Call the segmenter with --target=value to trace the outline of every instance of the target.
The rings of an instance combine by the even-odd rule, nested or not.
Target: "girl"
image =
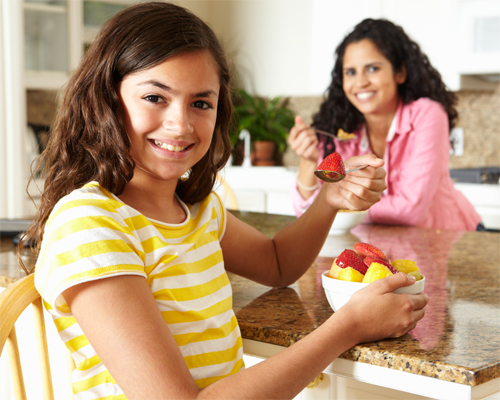
[[[293,201],[297,215],[302,214],[312,203],[320,191],[321,184],[313,174],[320,160],[336,149],[345,158],[370,153],[384,159],[387,172],[387,190],[379,203],[369,210],[368,220],[374,223],[417,226],[458,230],[475,230],[480,227],[481,218],[463,195],[455,189],[449,175],[449,133],[457,117],[455,95],[446,89],[438,72],[432,67],[427,58],[401,28],[386,20],[366,19],[357,25],[337,48],[331,83],[326,98],[314,118],[312,126],[337,134],[339,129],[356,134],[353,139],[342,141],[318,135],[298,116],[289,136],[289,145],[301,157],[297,185],[292,190]]]
[[[63,340],[78,366],[72,378],[75,399],[96,399],[292,398],[339,355],[357,343],[405,334],[423,317],[428,299],[426,295],[402,296],[390,292],[413,281],[403,273],[370,285],[308,337],[283,352],[248,370],[243,369],[241,334],[231,305],[232,293],[226,270],[270,286],[287,286],[300,277],[315,260],[338,208],[365,209],[378,200],[385,187],[383,162],[372,155],[353,158],[352,162],[371,166],[339,185],[326,185],[308,212],[271,240],[226,212],[212,188],[217,174],[230,155],[228,132],[231,111],[229,70],[218,40],[205,23],[183,8],[167,3],[150,2],[130,7],[107,22],[69,83],[44,157],[48,170],[41,208],[26,239],[37,236],[42,240],[35,269],[35,282]]]

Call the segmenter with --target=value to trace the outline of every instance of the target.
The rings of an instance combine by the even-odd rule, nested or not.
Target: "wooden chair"
[[[217,175],[217,182],[219,186],[216,191],[217,191],[224,205],[228,208],[232,210],[238,210],[239,208],[237,199],[232,189],[226,181],[226,180],[219,175]]]
[[[54,394],[49,361],[49,356],[44,319],[42,300],[34,285],[34,275],[32,274],[19,280],[12,284],[0,294],[0,353],[3,349],[6,343],[8,351],[12,378],[13,382],[14,392],[16,400],[24,400],[27,398],[17,340],[15,329],[15,323],[26,308],[31,304],[33,309],[35,329],[35,333],[37,340],[38,353],[42,378],[43,400],[54,400]],[[75,369],[75,365],[71,355],[67,351],[66,358],[71,378],[71,372]]]

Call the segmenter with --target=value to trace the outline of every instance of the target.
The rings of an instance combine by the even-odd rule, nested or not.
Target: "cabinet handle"
[[[313,381],[306,386],[306,388],[311,389],[312,389],[316,388],[323,379],[323,373],[320,373]]]

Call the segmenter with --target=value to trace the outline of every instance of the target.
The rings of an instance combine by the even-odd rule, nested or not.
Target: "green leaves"
[[[234,108],[233,117],[237,131],[231,133],[231,142],[235,145],[238,141],[238,135],[241,130],[245,129],[249,130],[252,141],[267,140],[275,142],[280,152],[284,152],[287,145],[287,140],[288,133],[294,124],[294,114],[287,106],[287,101],[281,97],[277,97],[270,99],[254,96],[252,96],[242,89],[239,89],[233,98]]]

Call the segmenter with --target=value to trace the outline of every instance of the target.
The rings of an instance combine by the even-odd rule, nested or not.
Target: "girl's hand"
[[[308,125],[304,123],[302,117],[296,115],[295,120],[295,125],[290,131],[288,138],[288,143],[293,151],[302,158],[314,164],[316,168],[319,157],[318,144],[318,139],[314,130]]]
[[[336,210],[344,209],[349,210],[366,210],[379,201],[380,201],[382,193],[387,187],[385,180],[386,172],[382,167],[385,161],[372,154],[366,155],[352,157],[345,161],[346,170],[362,165],[369,165],[368,167],[348,174],[344,180],[336,183],[328,183],[323,185],[323,190],[327,190],[327,198],[330,205]]]
[[[348,303],[338,310],[337,314],[345,314],[344,318],[354,324],[352,332],[356,335],[356,343],[368,342],[390,337],[399,337],[415,328],[417,322],[425,316],[425,308],[429,300],[427,294],[410,295],[406,294],[396,294],[392,293],[395,289],[413,284],[416,279],[401,272],[395,275],[372,282],[366,287],[354,293]]]

